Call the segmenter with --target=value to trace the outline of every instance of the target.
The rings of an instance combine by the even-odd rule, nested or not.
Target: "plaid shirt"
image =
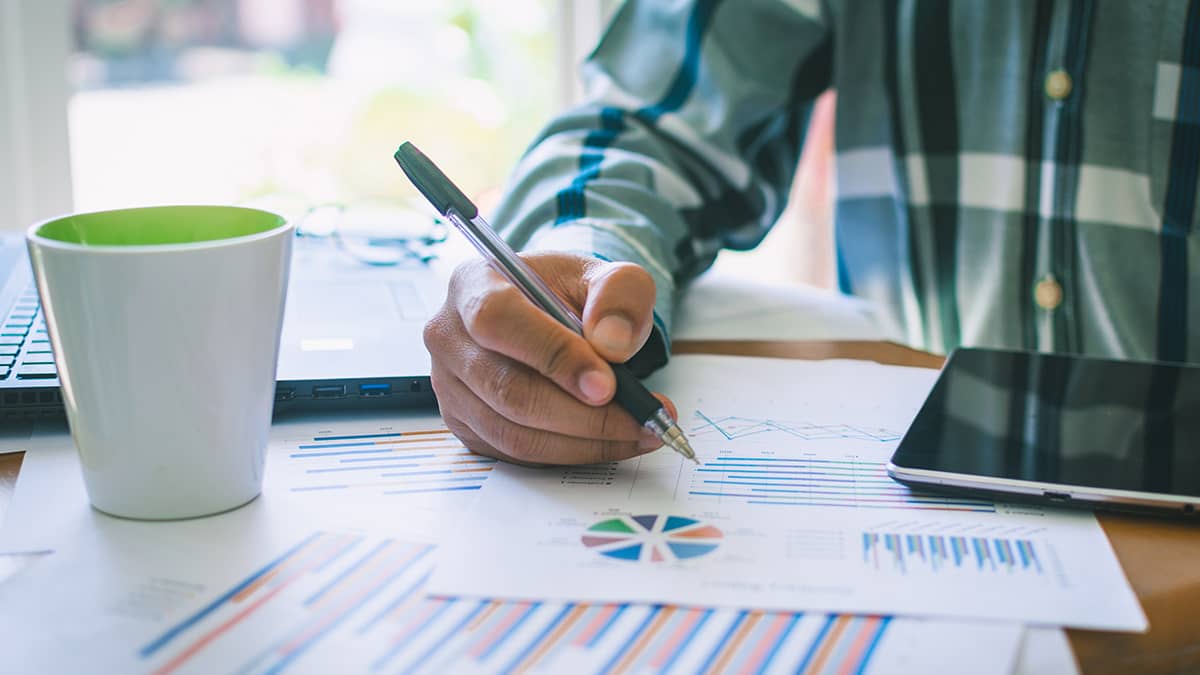
[[[554,120],[522,160],[495,220],[518,247],[582,252],[642,264],[658,282],[655,349],[664,359],[673,300],[685,283],[708,267],[722,248],[753,248],[765,235],[784,207],[814,98],[830,87],[838,91],[836,244],[841,291],[875,300],[886,329],[913,345],[942,353],[960,344],[1077,352],[1139,359],[1200,360],[1200,234],[1194,233],[1200,152],[1200,0],[861,1],[807,0],[627,0],[583,69],[590,102]]]

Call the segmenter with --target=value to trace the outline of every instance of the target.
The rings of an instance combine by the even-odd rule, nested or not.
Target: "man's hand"
[[[624,362],[637,352],[650,334],[655,293],[654,281],[644,269],[629,263],[610,263],[565,253],[521,255],[562,298],[582,311],[585,339],[558,323],[481,260],[460,265],[452,276],[446,303],[425,327],[424,340],[433,360],[432,382],[445,423],[470,449],[481,454],[523,464],[579,464],[619,460],[646,453],[662,444],[612,401],[616,383],[608,362]],[[660,395],[674,416],[674,405]]]

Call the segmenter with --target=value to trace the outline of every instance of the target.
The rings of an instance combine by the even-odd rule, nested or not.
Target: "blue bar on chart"
[[[162,631],[139,650],[138,661],[158,675],[180,672],[276,673],[286,671],[427,672],[596,672],[619,673],[709,672],[864,672],[872,662],[893,621],[887,617],[853,616],[695,608],[655,605],[542,603],[425,597],[421,590],[434,565],[431,547],[353,534],[317,532]]]
[[[295,493],[364,491],[395,496],[444,492],[450,493],[478,490],[491,472],[496,460],[471,453],[448,429],[418,430],[314,437],[294,445],[287,452],[289,490]]]
[[[716,456],[710,456],[694,471],[687,493],[694,501],[714,501],[768,507],[776,506],[995,512],[995,505],[988,501],[913,491],[888,477],[882,458],[901,435],[893,430],[844,424],[711,415],[697,409],[689,436],[699,443],[710,442],[720,448]],[[796,440],[811,442],[818,451],[800,453],[796,451]]]
[[[1043,574],[1043,565],[1036,544],[1029,539],[877,532],[862,532],[863,563],[877,570],[898,572],[904,574],[919,570],[936,573],[957,570],[991,573],[1016,573]]]
[[[884,463],[848,457],[842,459],[804,458],[785,458],[747,454],[719,455],[695,470],[688,494],[694,499],[714,499],[766,506],[820,506],[888,509],[995,512],[994,502],[914,491],[888,477]]]

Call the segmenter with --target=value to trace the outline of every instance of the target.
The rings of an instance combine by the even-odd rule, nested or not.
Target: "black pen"
[[[575,333],[583,335],[582,321],[572,308],[555,293],[538,274],[523,261],[495,232],[479,213],[477,208],[440,169],[410,142],[403,142],[393,157],[418,190],[459,230],[466,236],[491,266],[538,306]],[[684,457],[699,464],[694,451],[681,430],[658,399],[654,397],[624,364],[610,364],[616,379],[615,401],[665,444]]]

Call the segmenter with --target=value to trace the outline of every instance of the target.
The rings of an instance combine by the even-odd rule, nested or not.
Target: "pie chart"
[[[712,525],[696,519],[670,515],[645,514],[613,516],[595,523],[584,532],[581,539],[583,545],[606,557],[629,562],[660,563],[686,560],[707,555],[718,548],[723,537],[721,530]]]

